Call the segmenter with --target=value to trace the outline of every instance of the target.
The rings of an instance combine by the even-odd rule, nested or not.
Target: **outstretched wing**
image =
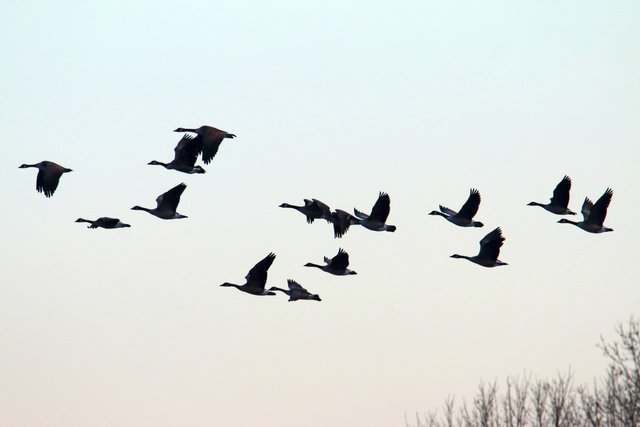
[[[308,291],[299,284],[299,283],[294,280],[290,279],[287,280],[287,281],[289,289],[292,291],[297,291],[306,292]]]
[[[388,194],[380,191],[379,197],[372,209],[371,214],[368,216],[373,220],[379,221],[384,224],[386,221],[390,211],[390,198]]]
[[[331,214],[331,210],[329,206],[322,202],[314,198],[312,201],[313,204],[318,210],[321,214],[321,217],[329,222],[330,222]]]
[[[330,265],[333,267],[340,269],[346,269],[349,264],[349,258],[348,253],[341,248],[340,247],[338,254],[331,259]]]
[[[467,200],[458,213],[458,216],[471,220],[476,214],[478,210],[481,199],[480,194],[478,190],[473,188],[470,190],[470,194]]]
[[[440,211],[448,215],[453,216],[457,215],[458,213],[455,211],[449,208],[442,205],[439,205],[439,207]]]
[[[607,188],[605,192],[597,201],[591,208],[589,215],[586,221],[590,223],[602,226],[607,213],[607,210],[612,198],[613,192],[611,188]]]
[[[267,271],[272,264],[275,258],[275,253],[270,253],[263,259],[256,264],[249,272],[246,277],[247,284],[257,287],[264,288],[267,278]]]
[[[567,208],[569,202],[570,196],[571,180],[569,176],[565,175],[563,179],[559,182],[553,192],[553,195],[550,200],[551,204],[565,208]]]
[[[99,217],[96,222],[100,223],[103,226],[109,228],[107,227],[112,227],[116,226],[119,222],[119,219],[115,218],[105,217]]]
[[[176,210],[182,194],[186,188],[186,183],[182,183],[162,194],[156,199],[157,207],[158,209],[162,207],[163,208],[170,209],[174,211]]]
[[[498,227],[491,232],[486,235],[480,242],[480,251],[478,256],[481,258],[488,259],[495,261],[498,258],[500,249],[505,239],[502,235],[501,229]]]
[[[335,238],[341,238],[348,230],[351,224],[356,224],[361,221],[347,212],[339,209],[336,209],[331,215],[331,221],[333,225]]]

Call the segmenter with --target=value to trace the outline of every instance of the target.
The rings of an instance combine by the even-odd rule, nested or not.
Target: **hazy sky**
[[[3,191],[0,300],[0,424],[16,426],[166,426],[189,425],[295,426],[404,426],[404,415],[439,408],[448,395],[470,398],[480,383],[528,372],[545,379],[571,368],[580,384],[604,374],[605,361],[595,344],[640,308],[638,213],[640,209],[640,4],[630,1],[349,2],[179,2],[4,2],[0,7],[0,139],[0,180]],[[335,208],[369,211],[381,190],[391,194],[390,222],[398,227],[396,233],[376,233],[354,226],[343,239],[334,239],[330,226],[320,221],[308,226],[301,214],[277,206],[315,197]],[[173,128],[212,125],[238,135],[224,142],[205,175],[192,176],[145,164],[151,160],[170,161],[179,136]],[[565,173],[573,178],[570,207],[578,212],[586,195],[595,201],[610,186],[615,192],[605,223],[616,231],[595,236],[556,221],[561,218],[525,203],[546,202]],[[277,254],[267,284],[283,287],[291,277],[324,300],[288,302],[284,296],[256,297],[218,286],[225,281],[240,283],[253,265],[272,251]],[[486,227],[463,230],[427,213],[441,204],[458,210],[472,187],[479,188],[483,198],[477,217]],[[489,270],[448,255],[477,253],[479,239],[499,225],[506,239],[499,258],[510,265]],[[130,208],[135,205],[153,207],[156,196],[183,181],[187,184],[178,211],[190,218],[167,222]],[[70,168],[51,200],[35,192],[36,170],[17,167],[47,159]],[[336,277],[302,265],[335,255],[340,247],[348,251],[357,276]],[[118,217],[133,226],[127,230],[89,230],[75,218]]]

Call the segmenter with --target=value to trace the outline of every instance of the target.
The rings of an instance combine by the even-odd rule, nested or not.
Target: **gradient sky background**
[[[537,1],[374,3],[368,2],[179,2],[4,2],[0,7],[0,141],[0,180],[4,195],[1,247],[0,350],[0,424],[33,426],[194,425],[294,426],[404,425],[403,416],[439,408],[449,394],[469,399],[481,382],[529,372],[546,379],[572,368],[578,385],[603,375],[606,361],[595,344],[639,310],[640,114],[640,4],[636,1]],[[333,208],[370,210],[380,190],[391,194],[390,223],[399,227],[395,233],[374,233],[356,226],[340,241],[323,221],[308,225],[301,214],[277,206],[315,196]],[[172,129],[207,124],[237,134],[236,140],[226,140],[205,175],[191,176],[145,164],[151,160],[170,161],[179,136]],[[586,195],[595,201],[610,186],[615,192],[605,223],[616,232],[591,235],[526,202],[546,202],[564,174],[573,177],[570,207],[578,212]],[[240,283],[250,268],[271,251],[277,253],[267,284],[283,287],[291,277],[324,300],[288,303],[284,296],[256,297],[218,286],[225,281]],[[480,229],[461,229],[427,213],[440,203],[458,210],[472,186],[481,190]],[[488,270],[448,255],[477,253],[479,239],[498,225],[507,237],[500,256],[507,266]],[[155,197],[182,181],[188,185],[177,210],[189,219],[166,221],[129,209],[136,204],[153,208]],[[71,168],[50,200],[35,191],[36,170],[17,167],[47,159]],[[340,246],[348,251],[357,276],[336,277],[302,265],[335,255]],[[133,227],[121,230],[89,230],[75,218],[119,217]]]

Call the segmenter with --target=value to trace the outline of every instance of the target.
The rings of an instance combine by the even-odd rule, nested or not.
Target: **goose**
[[[174,132],[192,132],[196,133],[197,137],[202,143],[202,159],[205,164],[209,164],[216,154],[223,139],[228,138],[235,138],[236,136],[225,131],[209,126],[204,125],[196,129],[184,128],[180,127],[174,130]]]
[[[360,224],[361,220],[355,217],[349,213],[340,209],[336,209],[335,211],[331,213],[331,223],[333,224],[334,232],[334,238],[341,238],[348,230],[351,225],[356,224]]]
[[[31,167],[38,168],[39,171],[37,175],[36,188],[38,192],[43,192],[46,197],[48,198],[52,196],[57,188],[60,178],[63,173],[71,172],[72,170],[50,161],[45,160],[35,164],[23,164],[18,168],[29,168]]]
[[[289,279],[287,281],[289,289],[287,290],[276,287],[269,288],[269,291],[279,291],[289,296],[289,301],[304,300],[312,300],[321,301],[319,295],[310,293],[297,282],[293,280]]]
[[[394,232],[397,226],[385,224],[390,211],[390,198],[388,194],[380,191],[379,197],[373,207],[369,216],[354,208],[354,214],[361,220],[359,224],[370,230],[377,231],[383,231]]]
[[[325,265],[318,265],[310,262],[303,265],[306,267],[315,267],[320,269],[328,273],[335,275],[353,275],[357,274],[356,272],[347,268],[349,264],[349,257],[347,252],[340,248],[337,255],[330,259],[328,257],[324,257]]]
[[[257,263],[249,272],[245,278],[247,282],[243,285],[239,285],[227,282],[219,285],[223,287],[234,287],[244,292],[254,295],[275,295],[275,292],[269,290],[265,290],[265,286],[267,278],[267,271],[275,259],[275,253],[270,253],[262,260]]]
[[[568,209],[568,205],[570,197],[571,179],[569,176],[565,175],[563,179],[558,183],[553,192],[553,195],[548,204],[544,204],[536,202],[532,202],[528,203],[528,206],[539,206],[552,213],[558,215],[575,215],[576,213]]]
[[[454,211],[439,204],[440,211],[431,211],[428,215],[438,215],[443,217],[448,221],[458,226],[465,227],[484,227],[482,222],[472,220],[478,210],[481,200],[479,190],[471,188],[469,197],[461,208],[459,212]]]
[[[85,222],[91,224],[86,228],[91,228],[93,229],[98,228],[102,228],[109,229],[130,227],[130,225],[123,223],[117,218],[104,217],[100,217],[94,221],[81,218],[79,218],[74,222]]]
[[[162,219],[174,219],[187,218],[187,216],[180,214],[176,212],[177,206],[180,200],[180,196],[186,188],[186,183],[182,183],[157,197],[156,201],[157,205],[156,208],[152,209],[136,206],[130,208],[133,210],[142,210]]]
[[[478,255],[470,257],[468,256],[455,254],[451,255],[451,258],[463,258],[482,266],[487,267],[492,267],[506,265],[508,264],[499,260],[498,259],[500,248],[502,246],[505,239],[502,235],[502,230],[498,227],[486,235],[480,242],[480,251]]]
[[[286,203],[279,204],[279,207],[284,208],[291,208],[297,210],[306,216],[306,220],[310,225],[316,219],[323,218],[329,222],[331,222],[331,210],[327,205],[320,201],[316,199],[304,199],[304,206],[297,206]]]
[[[612,199],[613,191],[611,188],[607,188],[604,194],[599,198],[595,204],[587,197],[586,197],[581,210],[583,217],[583,221],[577,222],[562,218],[557,222],[562,223],[569,223],[575,225],[588,232],[593,233],[599,233],[613,231],[613,229],[603,226],[603,223],[606,216],[608,207]]]
[[[200,166],[195,166],[196,161],[199,154],[202,150],[202,142],[199,138],[195,138],[191,135],[185,134],[178,143],[174,149],[174,158],[170,163],[165,163],[153,160],[147,164],[150,165],[160,165],[166,168],[190,174],[201,174],[207,172]]]

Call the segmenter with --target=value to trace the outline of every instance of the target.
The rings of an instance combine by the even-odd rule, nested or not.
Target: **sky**
[[[4,2],[0,7],[0,142],[0,181],[3,192],[0,299],[0,424],[28,426],[165,426],[188,425],[294,426],[404,425],[404,416],[440,408],[449,394],[469,401],[480,383],[528,373],[546,379],[571,369],[578,385],[604,375],[606,360],[596,345],[601,337],[615,338],[614,325],[638,314],[638,303],[640,183],[640,5],[634,1],[567,1],[407,2],[196,2]],[[355,226],[341,239],[334,239],[331,227],[321,220],[309,225],[301,214],[277,205],[315,197],[335,209],[369,211],[381,190],[392,197],[388,223],[398,226],[396,233],[377,233]],[[194,128],[207,124],[238,135],[225,141],[204,175],[188,175],[147,164],[150,160],[170,161],[180,135],[171,131],[178,127]],[[609,186],[615,191],[605,222],[614,233],[589,234],[527,202],[546,202],[565,173],[573,179],[569,208],[578,212],[585,197],[597,200]],[[283,287],[293,278],[323,300],[290,302],[283,295],[257,297],[219,286],[223,282],[243,283],[248,270],[271,251],[276,254],[266,285]],[[478,188],[483,198],[476,218],[485,228],[462,229],[427,213],[442,204],[458,210],[472,188]],[[448,257],[454,253],[476,255],[480,238],[499,225],[506,239],[499,258],[510,265],[491,269]],[[36,170],[17,166],[49,159],[71,169],[50,200],[35,191]],[[183,181],[188,185],[177,208],[187,219],[164,221],[130,207],[154,207],[155,197]],[[338,277],[302,265],[335,255],[340,247],[347,251],[356,276]],[[119,217],[132,228],[89,230],[75,218]]]

